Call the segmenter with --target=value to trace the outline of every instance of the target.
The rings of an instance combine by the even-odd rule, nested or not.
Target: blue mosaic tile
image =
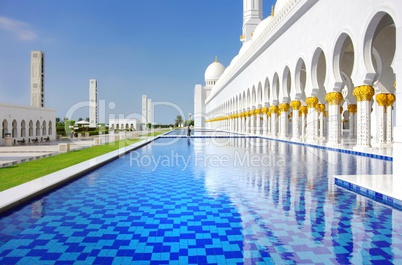
[[[228,145],[218,147],[210,144],[211,138],[197,139],[206,144],[201,147],[192,145],[194,138],[181,138],[174,145],[168,144],[171,138],[165,137],[158,140],[108,164],[59,189],[53,191],[24,206],[4,214],[0,218],[0,264],[255,264],[382,264],[402,262],[402,212],[367,198],[380,196],[366,189],[366,198],[336,186],[340,183],[349,188],[349,184],[330,181],[332,175],[351,174],[390,174],[390,162],[352,155],[343,150],[328,154],[328,149],[268,140],[257,137],[221,137]],[[272,159],[283,158],[284,163],[252,164],[262,157]],[[195,156],[201,151],[201,159],[222,158],[231,163],[220,165],[212,160],[205,163]],[[168,158],[165,164],[153,165],[145,158]],[[187,166],[175,157],[189,159]],[[253,145],[251,141],[260,141],[264,146]],[[393,198],[383,197],[384,201],[391,203]],[[249,157],[244,164],[239,160],[243,157]],[[359,163],[367,165],[363,173]],[[142,164],[134,160],[143,158]]]

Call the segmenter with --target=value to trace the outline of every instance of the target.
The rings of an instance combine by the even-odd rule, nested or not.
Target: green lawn
[[[85,161],[135,143],[143,139],[144,138],[138,138],[136,139],[128,139],[99,146],[95,146],[83,149],[57,155],[23,163],[13,166],[4,168],[0,168],[0,191],[5,190],[32,180],[52,173],[71,166]],[[142,136],[155,136],[163,133],[167,131],[161,131]]]

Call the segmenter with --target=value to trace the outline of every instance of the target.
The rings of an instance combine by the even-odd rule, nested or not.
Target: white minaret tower
[[[142,97],[142,123],[145,127],[146,126],[147,120],[147,97],[148,96],[144,95]]]
[[[259,23],[262,21],[263,17],[263,7],[262,0],[243,0],[243,34],[240,39],[243,43],[243,44],[248,41],[251,40],[252,34]]]
[[[98,105],[97,86],[97,80],[95,79],[90,79],[89,82],[89,123],[90,121],[89,127],[92,128],[96,128],[98,123]]]
[[[31,82],[30,80],[31,86],[31,96],[30,98],[31,106],[36,107],[44,107],[44,52],[40,51],[31,51]]]
[[[147,123],[151,123],[153,122],[152,117],[152,100],[150,99],[148,99],[147,110]]]

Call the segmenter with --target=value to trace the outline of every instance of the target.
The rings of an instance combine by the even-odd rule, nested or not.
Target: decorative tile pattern
[[[390,162],[336,152],[321,152],[302,146],[259,139],[220,139],[225,146],[211,144],[214,139],[197,139],[199,145],[193,145],[192,139],[178,139],[173,145],[170,138],[162,138],[104,166],[71,183],[40,198],[25,206],[3,215],[0,219],[0,264],[357,264],[393,264],[402,262],[402,212],[336,186],[331,176],[338,174],[389,174]]]

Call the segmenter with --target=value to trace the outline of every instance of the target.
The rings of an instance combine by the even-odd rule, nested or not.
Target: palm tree
[[[176,118],[175,122],[175,126],[177,127],[181,126],[181,125],[183,122],[183,120],[181,115],[178,115]]]

